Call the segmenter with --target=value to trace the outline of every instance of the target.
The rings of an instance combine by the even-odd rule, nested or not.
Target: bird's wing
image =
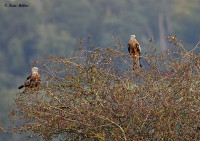
[[[139,51],[140,54],[141,52],[141,48],[139,43],[137,41],[136,46]]]
[[[34,76],[33,74],[30,79],[30,88],[33,88],[35,84],[36,78],[35,74]]]
[[[26,87],[30,86],[30,79],[27,79],[24,83],[25,88]]]
[[[31,77],[31,75],[27,77],[27,79],[28,81]]]
[[[130,44],[128,42],[128,50],[130,54]]]
[[[25,88],[26,87],[30,86],[30,80],[32,75],[30,75],[30,77],[29,75],[24,83]]]

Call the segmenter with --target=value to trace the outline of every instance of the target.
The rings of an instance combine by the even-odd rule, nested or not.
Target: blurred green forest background
[[[41,0],[0,0],[0,56],[0,93],[1,97],[0,102],[1,121],[8,113],[13,103],[12,99],[16,97],[19,92],[18,87],[30,73],[30,65],[33,61],[42,60],[45,56],[54,55],[58,57],[61,56],[66,56],[71,57],[79,44],[79,39],[86,39],[88,35],[91,35],[91,42],[100,47],[109,47],[113,46],[112,36],[117,38],[119,35],[122,45],[125,47],[124,52],[128,52],[126,47],[131,34],[135,34],[142,47],[142,51],[147,47],[148,41],[153,36],[155,40],[154,44],[158,47],[160,52],[169,49],[166,37],[170,35],[176,35],[183,43],[188,50],[192,49],[200,39],[200,0]],[[0,140],[18,140],[13,136],[5,133],[0,135]],[[5,4],[21,4],[29,4],[29,7],[5,7]]]

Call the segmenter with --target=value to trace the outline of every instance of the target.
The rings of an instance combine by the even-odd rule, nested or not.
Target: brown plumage
[[[27,76],[27,79],[24,83],[24,85],[19,86],[18,89],[23,89],[21,88],[25,87],[24,92],[25,92],[30,89],[36,88],[39,89],[40,81],[41,81],[40,74],[38,72],[38,68],[37,67],[33,67],[32,70],[31,74],[28,78]]]
[[[128,50],[131,55],[131,56],[133,60],[133,69],[139,68],[142,67],[141,62],[140,64],[140,59],[141,49],[140,45],[137,40],[136,41],[135,35],[131,35],[130,38],[130,40],[128,44]]]

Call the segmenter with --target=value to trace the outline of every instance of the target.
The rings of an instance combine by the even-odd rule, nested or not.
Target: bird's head
[[[33,67],[32,69],[32,73],[38,73],[38,67]]]
[[[132,40],[136,38],[136,36],[135,35],[131,35],[130,38],[130,40]]]

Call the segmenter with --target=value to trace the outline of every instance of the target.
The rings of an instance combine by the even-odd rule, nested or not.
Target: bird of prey
[[[133,69],[139,68],[142,67],[141,62],[140,64],[140,59],[141,49],[140,45],[136,39],[136,36],[135,35],[131,35],[130,38],[130,40],[128,44],[128,50],[131,55],[131,56],[133,60]]]
[[[27,76],[27,79],[24,83],[24,85],[19,86],[18,89],[23,89],[21,88],[25,87],[24,93],[25,92],[29,89],[36,88],[38,89],[40,84],[41,78],[40,79],[40,74],[38,72],[38,68],[37,67],[33,67],[32,70],[31,74],[28,78]]]

